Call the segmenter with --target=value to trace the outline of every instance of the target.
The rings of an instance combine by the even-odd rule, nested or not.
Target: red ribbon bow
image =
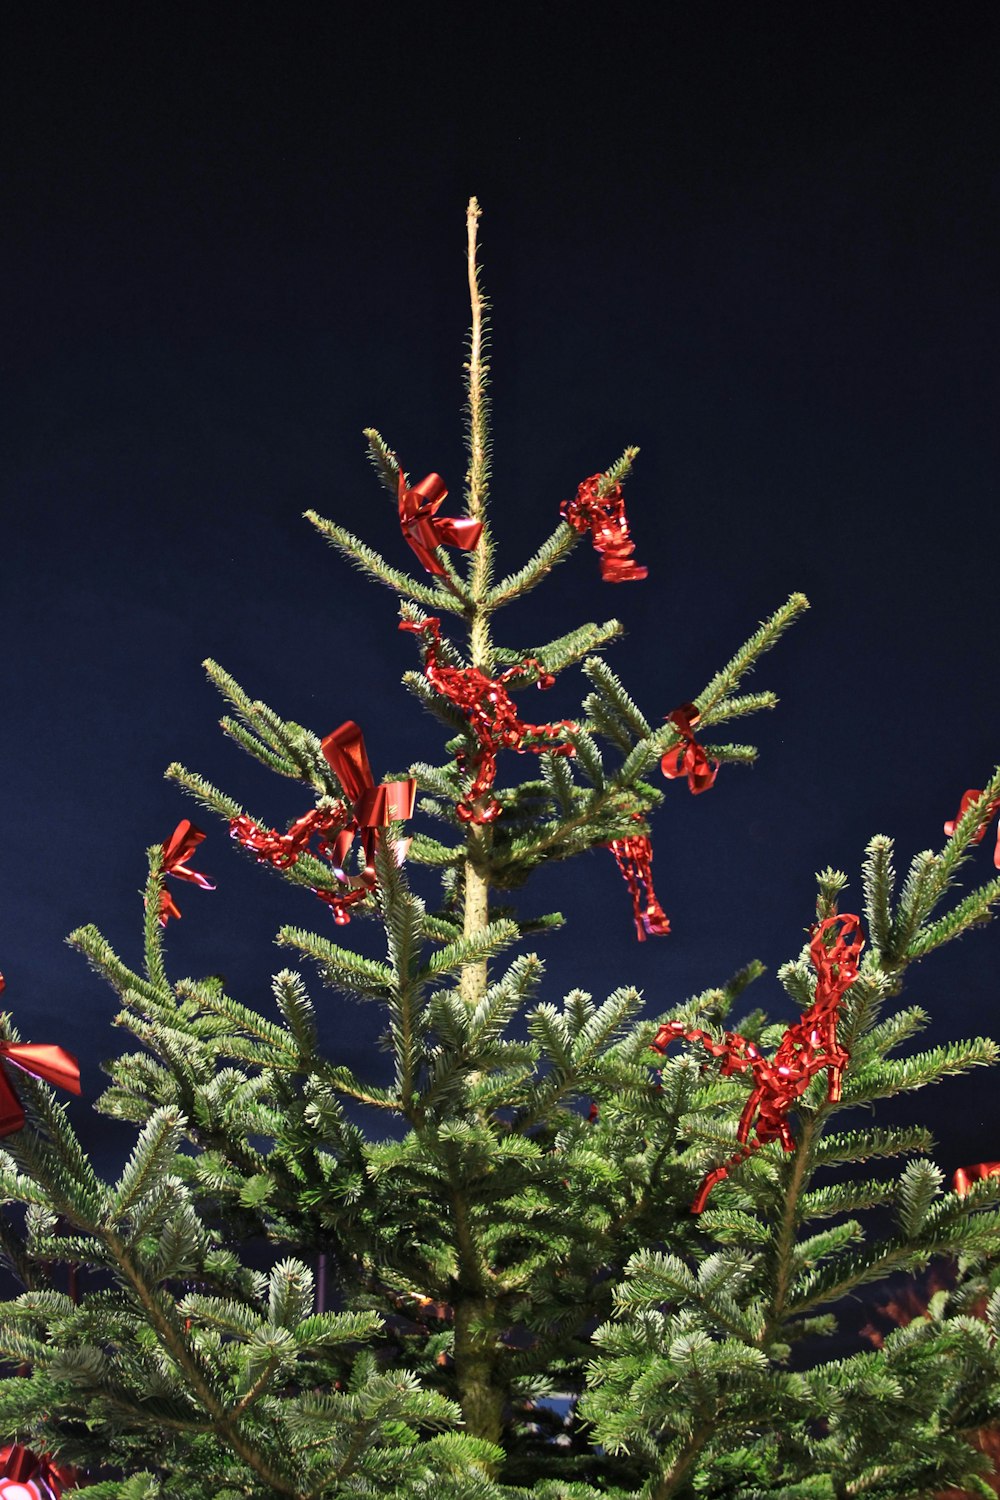
[[[16,1443],[0,1447],[0,1500],[59,1500],[63,1490],[76,1484],[76,1472],[71,1468],[57,1466],[48,1454],[38,1456],[22,1444]]]
[[[32,1076],[50,1084],[64,1088],[77,1095],[81,1094],[80,1072],[77,1059],[61,1047],[49,1044],[16,1043],[4,1041],[0,1043],[0,1057]],[[0,1137],[11,1134],[21,1129],[25,1122],[24,1110],[4,1070],[0,1067]],[[6,988],[6,982],[0,973],[0,994]]]
[[[205,890],[214,890],[215,886],[207,877],[188,868],[187,861],[207,835],[185,818],[179,823],[170,837],[163,845],[162,870],[164,874],[193,883]],[[165,889],[161,890],[159,920],[165,926],[170,917],[181,918],[181,913],[169,892]]]
[[[650,837],[646,835],[633,835],[614,840],[607,846],[613,854],[631,895],[637,939],[643,942],[647,936],[668,935],[671,929],[669,919],[657,900],[653,885],[651,867],[653,855]]]
[[[381,829],[396,821],[404,821],[412,816],[417,783],[412,777],[405,780],[375,784],[361,729],[354,721],[346,721],[322,740],[322,751],[351,804],[353,818],[338,834],[333,846],[332,857],[339,877],[349,883],[362,882],[369,890],[375,886],[374,853]],[[366,866],[360,877],[343,874],[343,866],[348,852],[356,837],[360,838]]]
[[[602,580],[613,583],[642,580],[648,576],[648,569],[634,564],[633,555],[635,547],[629,532],[620,482],[611,485],[603,496],[597,492],[605,476],[597,473],[581,482],[574,500],[561,502],[560,514],[580,535],[590,531],[594,547],[599,555]]]
[[[576,726],[568,721],[542,725],[521,721],[505,684],[529,671],[537,672],[537,687],[549,688],[555,680],[534,658],[526,658],[493,680],[476,667],[456,668],[439,662],[440,622],[435,616],[418,623],[403,621],[399,628],[424,637],[424,673],[431,686],[459,708],[468,718],[470,732],[479,744],[471,759],[473,782],[456,809],[461,821],[485,825],[500,816],[500,803],[487,795],[495,783],[497,752],[502,748],[539,754],[548,751],[554,754],[572,756],[576,750],[571,743],[554,744],[561,732],[574,730]],[[468,757],[459,751],[457,762],[463,771]],[[527,742],[530,736],[538,737],[540,743]]]
[[[788,1116],[795,1101],[803,1095],[817,1072],[828,1070],[828,1102],[841,1099],[842,1075],[850,1057],[837,1040],[836,1029],[840,1003],[858,974],[858,957],[864,941],[858,916],[843,914],[826,919],[815,929],[809,952],[817,977],[814,1002],[797,1024],[787,1029],[772,1060],[763,1056],[755,1043],[737,1033],[726,1032],[720,1043],[701,1030],[688,1028],[682,1020],[661,1025],[650,1046],[661,1053],[679,1036],[701,1043],[711,1056],[722,1059],[722,1077],[750,1071],[754,1084],[739,1122],[737,1137],[741,1149],[726,1162],[707,1173],[692,1204],[692,1213],[702,1213],[713,1187],[728,1176],[730,1170],[768,1143],[778,1139],[787,1152],[795,1147]]]
[[[983,795],[980,789],[968,789],[963,795],[956,818],[944,823],[944,834],[949,837],[953,836],[957,824],[970,806]],[[1000,809],[1000,800],[994,800],[983,810],[981,827],[972,835],[972,842],[978,843],[982,841],[989,821]],[[1000,824],[998,822],[997,841],[994,853],[994,866],[1000,870]]]
[[[994,1177],[1000,1177],[1000,1162],[983,1162],[957,1169],[953,1177],[953,1189],[960,1196],[964,1196],[968,1193],[973,1182],[985,1180]]]
[[[440,475],[431,472],[411,488],[407,487],[401,465],[398,471],[398,501],[400,525],[404,536],[426,571],[436,575],[446,575],[446,570],[435,555],[435,548],[446,545],[468,551],[476,546],[481,535],[483,522],[469,518],[441,518],[435,515],[448,493]]]
[[[691,793],[698,794],[714,786],[720,763],[709,760],[701,746],[694,737],[693,730],[700,718],[700,713],[694,704],[688,703],[679,707],[666,716],[666,721],[674,724],[682,735],[682,744],[666,752],[661,761],[661,772],[670,780],[686,775]]]

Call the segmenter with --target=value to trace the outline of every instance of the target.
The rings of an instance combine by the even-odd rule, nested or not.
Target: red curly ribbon
[[[963,795],[956,818],[944,823],[944,834],[949,837],[953,836],[957,824],[968,809],[983,793],[978,789],[968,789]],[[989,821],[1000,811],[1000,798],[992,801],[983,809],[981,825],[972,836],[972,842],[978,843],[982,841]],[[994,866],[1000,870],[1000,823],[998,823],[996,846],[994,852]]]
[[[327,836],[339,834],[344,827],[347,817],[345,805],[338,801],[331,807],[314,807],[294,821],[284,835],[257,824],[246,815],[240,815],[230,821],[230,836],[257,857],[258,861],[279,869],[289,868],[296,864],[301,854],[308,851],[309,841],[315,835],[318,841],[317,852],[321,857],[332,858],[332,850]]]
[[[424,645],[424,675],[434,690],[457,706],[467,717],[470,731],[479,746],[470,757],[460,751],[457,757],[460,770],[468,765],[474,775],[471,786],[456,808],[460,820],[482,825],[492,822],[500,815],[500,803],[488,795],[495,782],[497,752],[502,748],[539,754],[545,751],[558,755],[574,756],[576,750],[570,742],[554,743],[562,733],[575,731],[576,726],[568,721],[539,725],[520,720],[505,684],[532,671],[537,673],[537,687],[548,688],[554,681],[535,658],[526,658],[493,680],[476,667],[458,668],[444,665],[439,661],[440,623],[435,616],[418,623],[403,621],[399,628],[422,636]]]
[[[446,575],[446,570],[435,555],[435,549],[443,545],[470,551],[479,541],[483,522],[469,518],[442,518],[435,515],[448,493],[440,475],[431,472],[411,488],[407,487],[401,465],[398,472],[398,501],[400,525],[404,536],[426,571],[436,575]]]
[[[718,773],[719,763],[708,759],[703,749],[694,736],[693,730],[701,715],[694,704],[688,703],[676,708],[665,719],[676,726],[682,737],[681,744],[666,752],[661,761],[661,772],[669,779],[676,779],[686,775],[690,792],[696,795],[710,789],[714,784]]]
[[[48,1453],[38,1456],[22,1444],[16,1443],[0,1447],[0,1500],[58,1500],[64,1490],[76,1484],[76,1471],[68,1466],[57,1466]]]
[[[596,473],[581,483],[574,499],[561,502],[560,513],[565,521],[580,534],[591,533],[592,542],[599,555],[602,580],[611,583],[639,581],[647,577],[649,569],[637,565],[633,559],[635,547],[629,532],[621,486],[617,482],[608,487],[604,495],[599,495],[599,488],[606,476]]]
[[[864,941],[858,916],[843,914],[826,919],[814,931],[809,955],[817,976],[814,1001],[797,1024],[787,1029],[773,1058],[764,1058],[756,1044],[739,1034],[726,1031],[720,1043],[701,1030],[688,1028],[681,1020],[661,1025],[651,1045],[661,1054],[677,1036],[700,1043],[712,1057],[722,1059],[722,1077],[749,1071],[754,1082],[736,1132],[741,1150],[706,1175],[692,1204],[692,1213],[701,1213],[714,1186],[729,1175],[730,1170],[768,1143],[779,1139],[786,1152],[795,1149],[789,1118],[791,1107],[805,1092],[814,1076],[825,1069],[828,1075],[828,1102],[837,1102],[841,1099],[842,1077],[850,1057],[837,1040],[836,1027],[842,997],[858,976],[858,958]]]
[[[77,1059],[61,1047],[50,1044],[29,1044],[4,1041],[0,1043],[0,1057],[28,1074],[48,1083],[64,1088],[77,1095],[81,1094],[80,1073]],[[4,1070],[0,1067],[0,1138],[21,1129],[25,1122],[24,1110]],[[0,994],[6,987],[6,982],[0,973]]]
[[[162,846],[163,852],[162,870],[165,875],[193,883],[205,890],[214,890],[215,886],[207,877],[189,868],[187,862],[207,835],[185,818],[179,823],[170,837]],[[161,891],[159,917],[161,925],[165,925],[170,917],[181,918],[181,913],[170,893],[165,888]]]
[[[651,872],[652,856],[651,839],[646,835],[633,835],[614,840],[607,846],[613,854],[631,895],[637,939],[643,942],[647,936],[667,935],[670,931],[670,921],[656,898]]]
[[[985,1180],[996,1177],[1000,1177],[1000,1162],[983,1162],[957,1169],[953,1177],[953,1190],[960,1196],[964,1196],[968,1193],[973,1182]]]

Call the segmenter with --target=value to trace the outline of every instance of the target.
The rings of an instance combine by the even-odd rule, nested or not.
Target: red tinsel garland
[[[858,975],[858,957],[864,941],[858,916],[845,914],[826,919],[814,930],[809,955],[817,975],[814,1002],[797,1024],[787,1029],[773,1058],[763,1057],[756,1044],[737,1033],[726,1032],[721,1042],[679,1020],[661,1025],[651,1045],[661,1053],[679,1036],[701,1043],[711,1056],[722,1059],[721,1076],[750,1071],[754,1083],[736,1131],[741,1150],[706,1175],[692,1205],[692,1213],[701,1213],[714,1186],[729,1175],[729,1171],[767,1143],[780,1140],[786,1152],[795,1149],[788,1116],[795,1101],[804,1094],[814,1076],[825,1069],[828,1075],[828,1101],[840,1100],[843,1072],[850,1058],[837,1040],[836,1027],[841,1000]]]
[[[667,935],[670,931],[669,919],[656,898],[651,869],[653,854],[649,835],[632,835],[612,841],[608,846],[613,854],[631,895],[637,939],[643,942],[647,936]]]
[[[495,783],[497,754],[500,748],[572,756],[576,752],[571,742],[554,743],[563,732],[573,732],[577,726],[568,721],[539,725],[520,720],[505,684],[531,670],[538,673],[537,687],[549,688],[555,679],[533,658],[526,658],[494,679],[475,667],[459,668],[444,665],[439,661],[440,623],[434,616],[418,624],[404,620],[399,627],[424,638],[424,675],[434,690],[457,706],[465,715],[479,748],[468,758],[462,751],[456,758],[463,772],[468,764],[473,774],[472,785],[456,806],[460,820],[483,825],[494,821],[501,812],[500,803],[487,795]],[[530,743],[530,737],[537,737],[540,743]]]
[[[590,531],[594,548],[599,553],[602,581],[617,583],[646,579],[649,569],[637,565],[633,559],[635,545],[630,536],[620,482],[609,485],[604,496],[597,493],[605,475],[595,473],[581,483],[574,499],[561,502],[560,514],[580,535]]]

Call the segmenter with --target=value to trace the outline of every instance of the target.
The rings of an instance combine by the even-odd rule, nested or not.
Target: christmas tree
[[[593,586],[643,581],[622,498],[637,449],[580,483],[532,558],[507,578],[493,577],[485,306],[477,257],[478,204],[467,211],[471,333],[465,372],[468,464],[461,516],[435,473],[414,483],[377,431],[366,433],[376,475],[399,510],[401,567],[333,520],[308,518],[349,562],[394,592],[417,654],[405,685],[446,730],[442,758],[377,777],[356,722],[316,734],[255,699],[214,662],[207,669],[231,708],[221,724],[238,746],[301,788],[302,812],[286,830],[178,764],[167,772],[222,821],[248,856],[324,907],[317,929],[284,925],[277,941],[313,964],[334,993],[382,1008],[393,1078],[365,1077],[319,1047],[308,982],[296,968],[276,973],[267,1014],[230,997],[220,979],[172,979],[163,945],[181,883],[208,885],[196,863],[203,832],[188,821],[150,850],[141,967],[133,970],[92,926],[70,938],[113,988],[135,1049],[113,1060],[98,1108],[137,1129],[136,1145],[117,1182],[101,1181],[49,1084],[78,1087],[71,1060],[58,1047],[21,1043],[7,1021],[2,1053],[20,1072],[5,1081],[2,1256],[25,1290],[0,1306],[0,1344],[10,1372],[0,1386],[1,1494],[46,1496],[80,1483],[98,1500],[441,1496],[461,1500],[729,1497],[927,1497],[949,1485],[988,1495],[990,1463],[969,1437],[996,1419],[1000,1394],[1000,1180],[987,1162],[945,1185],[924,1127],[872,1122],[872,1105],[997,1059],[985,1038],[915,1051],[925,1013],[898,1001],[908,966],[987,918],[1000,895],[1000,877],[956,895],[957,876],[1000,806],[1000,773],[965,798],[941,851],[918,853],[896,895],[891,840],[875,837],[864,856],[862,917],[841,909],[846,876],[826,869],[789,930],[816,908],[805,944],[780,971],[775,1020],[743,1000],[761,965],[653,1016],[629,986],[598,1002],[581,989],[554,1003],[527,940],[563,919],[526,911],[519,893],[539,867],[597,850],[618,863],[639,940],[667,936],[670,922],[653,889],[651,816],[667,796],[711,791],[721,767],[754,759],[749,745],[705,742],[709,730],[775,704],[742,681],[807,604],[793,594],[697,695],[654,726],[603,658],[619,623],[584,623],[532,649],[499,643],[497,616],[540,584],[588,536],[598,554]],[[845,1297],[895,1271],[917,1270],[936,1255],[955,1258],[951,1285],[876,1347],[845,1351],[835,1338]],[[538,722],[520,698],[580,664],[587,688],[574,719]],[[364,921],[384,929],[384,959],[361,956],[347,941]]]

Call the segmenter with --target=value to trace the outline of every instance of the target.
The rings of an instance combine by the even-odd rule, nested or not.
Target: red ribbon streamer
[[[215,886],[207,877],[189,868],[187,862],[207,835],[185,818],[179,823],[170,837],[163,845],[162,870],[164,874],[193,883],[205,890],[214,890]],[[165,926],[170,917],[181,918],[181,913],[170,893],[163,888],[160,898],[159,921]]]
[[[661,761],[661,772],[669,779],[676,779],[686,775],[690,792],[696,795],[709,789],[714,785],[719,769],[719,763],[708,759],[703,749],[694,736],[693,730],[700,717],[699,711],[694,704],[688,703],[677,708],[665,717],[667,721],[675,724],[682,736],[682,743],[665,754]]]
[[[980,789],[968,789],[963,795],[956,818],[944,823],[944,834],[949,837],[953,836],[957,824],[970,805],[983,795]],[[1000,809],[1000,800],[993,800],[983,811],[981,825],[972,837],[972,842],[978,843],[982,841],[989,821]],[[994,852],[994,866],[1000,870],[1000,823],[998,823],[996,846]]]
[[[599,555],[602,580],[613,583],[642,580],[648,576],[648,569],[637,565],[633,559],[635,547],[629,532],[620,482],[613,484],[602,497],[597,491],[605,476],[597,473],[581,482],[574,500],[561,502],[560,514],[580,535],[590,531],[593,544]]]
[[[614,840],[607,846],[613,854],[631,895],[637,939],[642,942],[649,936],[667,935],[670,931],[669,919],[656,898],[651,872],[652,856],[651,839],[646,835],[633,835]]]
[[[57,1466],[48,1454],[38,1456],[22,1444],[16,1443],[0,1447],[0,1500],[58,1500],[65,1488],[73,1487],[76,1482],[76,1471],[68,1466]]]
[[[479,744],[471,758],[461,751],[456,758],[463,772],[468,762],[473,773],[472,785],[456,807],[460,820],[482,825],[492,822],[500,815],[500,803],[488,795],[495,782],[497,752],[502,748],[539,754],[547,751],[559,755],[574,756],[575,748],[570,742],[554,743],[564,731],[574,731],[576,726],[568,721],[539,725],[520,720],[505,684],[533,669],[538,674],[537,687],[549,688],[555,679],[533,658],[527,658],[493,680],[476,667],[458,668],[440,664],[440,620],[431,616],[419,624],[404,620],[399,628],[424,638],[424,673],[432,688],[459,708],[468,718],[470,732]],[[534,735],[541,743],[525,742]]]
[[[960,1196],[964,1196],[968,1193],[973,1182],[985,1180],[994,1177],[1000,1177],[1000,1162],[983,1162],[957,1169],[953,1177],[953,1189]]]
[[[401,465],[398,471],[398,503],[400,524],[404,536],[426,571],[436,575],[446,575],[446,570],[435,555],[435,549],[442,545],[469,551],[476,546],[481,535],[483,522],[469,518],[442,518],[435,515],[448,493],[440,475],[431,472],[411,488],[407,487]]]
[[[750,1071],[754,1083],[736,1131],[741,1150],[706,1175],[692,1204],[692,1213],[701,1213],[714,1186],[759,1148],[777,1139],[788,1152],[795,1146],[788,1117],[794,1102],[804,1094],[815,1074],[827,1069],[829,1103],[841,1099],[842,1076],[850,1057],[837,1041],[836,1026],[842,997],[858,976],[858,957],[864,942],[858,916],[843,914],[826,919],[814,931],[809,955],[817,976],[814,1002],[797,1024],[787,1029],[772,1059],[765,1058],[754,1043],[738,1033],[726,1032],[721,1042],[679,1020],[661,1025],[651,1045],[662,1053],[677,1036],[701,1043],[712,1057],[722,1059],[721,1076]]]

